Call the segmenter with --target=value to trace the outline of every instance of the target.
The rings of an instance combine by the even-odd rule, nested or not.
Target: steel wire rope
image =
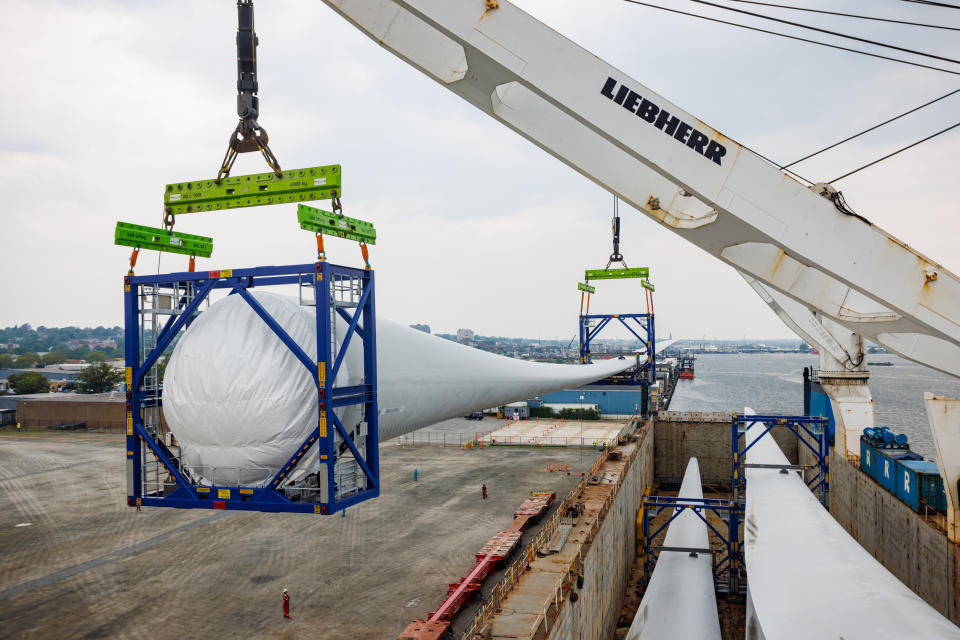
[[[806,156],[781,167],[781,171],[788,168],[847,142],[887,124],[937,102],[960,92],[960,87],[941,96],[900,114],[862,131],[821,149]]]
[[[859,50],[800,37],[720,19],[653,4],[637,0],[623,0],[624,2],[697,18],[777,36],[859,54],[927,69],[939,71],[955,75],[960,75],[960,71],[956,71],[878,54]]]
[[[826,34],[861,42],[912,54],[953,63],[960,64],[960,60],[923,52],[864,38],[800,23],[723,5],[705,0],[688,0],[691,2],[763,19]]]
[[[960,122],[957,123],[919,140],[869,163],[829,181],[831,183],[833,183],[850,176],[864,169],[869,167],[909,149],[960,126]]]
[[[955,5],[947,3],[936,2],[929,0],[904,0],[902,1],[944,8],[960,9],[960,5]]]
[[[938,29],[960,31],[960,27],[955,27],[940,25],[913,22],[895,19],[844,13],[803,7],[762,2],[755,0],[727,0],[733,2],[798,11],[831,15],[883,22]]]

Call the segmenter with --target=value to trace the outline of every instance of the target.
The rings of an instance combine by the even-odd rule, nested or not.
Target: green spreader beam
[[[578,282],[577,286],[578,290],[593,294],[595,293],[595,287],[590,285]]]
[[[144,250],[153,250],[208,258],[212,255],[213,243],[212,238],[121,222],[118,222],[115,233],[115,244],[132,247]]]
[[[283,171],[279,179],[273,172],[223,178],[219,185],[213,179],[179,183],[166,184],[163,204],[173,215],[256,206],[328,199],[342,196],[341,165],[324,166]]]
[[[588,283],[590,280],[613,279],[649,278],[649,269],[645,267],[640,268],[604,269],[585,270],[585,279]]]
[[[376,232],[373,224],[365,221],[344,216],[325,211],[306,205],[298,205],[297,216],[301,228],[316,233],[348,239],[372,245],[376,244]]]

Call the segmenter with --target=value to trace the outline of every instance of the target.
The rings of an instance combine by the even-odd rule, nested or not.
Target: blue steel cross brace
[[[721,533],[706,517],[707,513],[712,513],[723,520],[723,514],[732,514],[737,508],[731,500],[707,498],[698,499],[652,495],[643,498],[641,504],[641,515],[642,525],[641,542],[644,554],[643,571],[643,583],[649,582],[656,560],[654,552],[658,549],[652,545],[653,540],[662,532],[685,510],[689,510],[696,514],[706,525],[708,529],[721,540],[726,548],[726,555],[714,561],[714,580],[723,584],[722,575],[726,570],[728,577],[726,582],[730,595],[736,595],[736,581],[731,577],[734,565],[731,561],[734,552],[732,536]],[[661,523],[655,530],[651,531],[651,522],[655,517],[666,509],[675,509],[666,521]]]
[[[655,330],[654,315],[650,313],[625,313],[621,314],[584,314],[579,316],[580,354],[580,364],[591,363],[591,343],[613,320],[617,320],[623,326],[639,341],[646,346],[646,365],[644,377],[639,380],[639,384],[652,385],[656,383],[655,358]],[[596,326],[590,327],[592,321],[596,321]]]
[[[788,465],[781,467],[781,471],[799,470],[805,473],[809,467],[817,470],[809,479],[804,476],[804,481],[816,495],[826,509],[829,501],[829,449],[827,419],[823,417],[799,416],[744,415],[733,413],[731,419],[731,484],[732,502],[739,507],[730,513],[731,560],[732,566],[731,577],[739,576],[743,557],[739,532],[740,520],[743,510],[741,499],[745,486],[746,453],[759,441],[777,427],[784,427],[794,434],[800,443],[812,452],[816,462],[812,465]],[[762,431],[748,443],[746,439],[747,429],[754,424],[762,425]]]
[[[309,264],[202,272],[186,272],[149,276],[124,277],[126,373],[126,422],[128,506],[147,506],[331,514],[379,495],[379,477],[376,343],[373,271],[319,262]],[[221,289],[240,296],[310,373],[317,390],[318,423],[270,480],[251,487],[242,484],[242,470],[237,470],[236,484],[217,484],[215,470],[213,478],[202,478],[186,469],[181,460],[159,437],[159,410],[162,405],[162,387],[156,379],[155,365],[179,334],[193,322],[200,306],[212,291]],[[303,350],[248,290],[278,285],[295,285],[312,289],[315,302],[317,351],[315,360]],[[362,383],[347,386],[334,384],[350,343],[359,341],[363,356]],[[143,304],[160,296],[173,301],[170,317],[158,332],[153,319],[146,327],[144,319],[157,308]],[[289,474],[305,461],[318,470],[316,486],[289,483]],[[355,431],[346,428],[335,412],[339,407],[360,406],[362,415]],[[333,341],[335,317],[340,317],[349,327],[338,345]],[[339,292],[359,292],[359,301],[338,305]],[[149,463],[156,469],[152,490],[147,486],[145,470]],[[355,475],[341,473],[344,465],[356,465]],[[154,344],[148,351],[143,344]]]

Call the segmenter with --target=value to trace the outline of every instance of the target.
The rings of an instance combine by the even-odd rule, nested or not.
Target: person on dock
[[[483,484],[481,489],[482,497],[483,500],[486,500],[488,495],[487,492],[487,488],[485,484]]]
[[[282,602],[283,614],[285,619],[290,619],[290,598],[287,589],[283,589],[282,596]]]

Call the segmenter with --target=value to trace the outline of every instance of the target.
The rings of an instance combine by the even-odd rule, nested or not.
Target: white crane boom
[[[391,52],[644,213],[771,290],[778,291],[843,326],[907,358],[960,377],[960,278],[838,203],[830,185],[805,186],[753,152],[715,130],[505,0],[323,0],[326,4]]]

